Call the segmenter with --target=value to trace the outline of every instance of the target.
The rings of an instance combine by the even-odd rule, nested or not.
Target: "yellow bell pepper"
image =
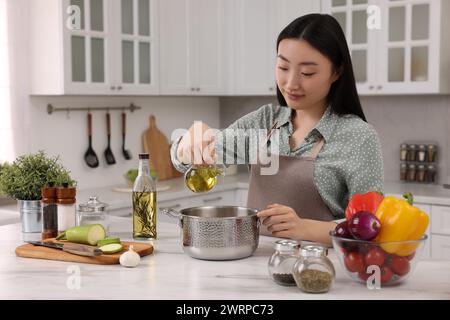
[[[403,195],[406,200],[400,199],[390,196],[383,199],[375,213],[381,224],[380,232],[374,241],[378,242],[390,242],[412,240],[419,240],[425,232],[429,223],[429,216],[418,208],[412,205],[412,193],[407,193]],[[386,252],[400,256],[407,256],[415,252],[418,246],[417,242],[403,244],[393,243],[380,244]]]

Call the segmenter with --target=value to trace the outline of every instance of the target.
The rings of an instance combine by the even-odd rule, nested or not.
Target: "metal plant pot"
[[[204,206],[202,207],[187,208],[178,212],[172,209],[165,209],[161,212],[175,218],[179,219],[183,237],[182,242],[184,252],[197,259],[212,260],[229,260],[245,258],[252,255],[258,246],[260,221],[256,214],[259,212],[255,209],[235,206]]]
[[[18,204],[21,218],[22,228],[22,232],[27,233],[31,233],[42,232],[42,220],[41,200],[18,200]]]

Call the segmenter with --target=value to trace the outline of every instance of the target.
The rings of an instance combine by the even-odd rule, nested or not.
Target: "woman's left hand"
[[[304,224],[301,218],[297,214],[294,209],[290,207],[278,204],[271,204],[267,206],[267,209],[259,211],[257,215],[262,220],[262,224],[266,226],[273,236],[294,239],[301,239],[304,231]]]

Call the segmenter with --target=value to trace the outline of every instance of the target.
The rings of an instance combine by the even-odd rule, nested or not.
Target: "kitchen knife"
[[[98,248],[91,246],[73,243],[55,243],[39,241],[29,241],[27,242],[36,246],[42,246],[62,250],[69,253],[84,256],[98,256],[102,255],[102,251]]]

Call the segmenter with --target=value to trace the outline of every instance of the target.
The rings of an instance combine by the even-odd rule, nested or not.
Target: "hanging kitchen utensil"
[[[88,123],[88,138],[89,144],[88,149],[85,153],[84,158],[87,165],[92,168],[98,167],[99,163],[98,158],[95,152],[92,147],[92,116],[90,112],[89,111],[87,115]]]
[[[106,161],[108,165],[111,165],[116,163],[114,156],[110,147],[111,129],[110,116],[109,112],[106,113],[107,127],[107,134],[108,144],[106,149],[104,152],[104,154]]]
[[[126,113],[124,112],[122,112],[122,139],[123,137],[122,144],[122,151],[123,155],[126,160],[130,160],[132,157],[132,156],[130,151],[125,149],[126,124]]]

